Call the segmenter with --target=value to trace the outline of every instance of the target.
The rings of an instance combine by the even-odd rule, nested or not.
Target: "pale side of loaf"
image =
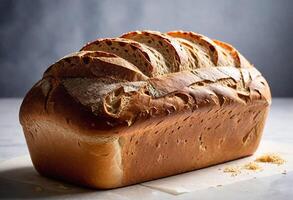
[[[66,56],[48,68],[40,81],[33,86],[24,99],[20,111],[20,119],[34,166],[40,174],[82,185],[102,189],[119,187],[190,171],[254,154],[259,144],[271,101],[269,86],[261,74],[231,45],[191,32],[176,31],[163,34],[151,31],[138,31],[125,34],[120,38],[98,40],[88,44],[79,52]]]

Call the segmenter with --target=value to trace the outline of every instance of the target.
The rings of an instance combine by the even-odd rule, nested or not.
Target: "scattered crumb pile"
[[[255,171],[259,170],[259,171],[263,169],[255,162],[251,162],[247,164],[245,164],[245,165],[241,167],[237,166],[229,166],[224,168],[223,172],[227,173],[231,173],[231,176],[236,176],[240,174],[241,173],[241,169],[243,169]]]
[[[232,177],[233,176],[236,176],[240,174],[241,173],[241,169],[255,171],[260,171],[264,170],[262,168],[257,162],[264,163],[276,164],[281,165],[285,163],[285,160],[283,159],[277,154],[269,153],[271,154],[265,154],[257,158],[254,162],[250,162],[242,166],[229,166],[224,168],[223,172],[226,173],[230,173]],[[286,171],[285,171],[281,174],[286,174]]]
[[[231,176],[236,176],[242,172],[240,171],[239,167],[227,166],[229,167],[225,167],[223,171],[226,173],[231,173]]]
[[[275,154],[265,154],[259,157],[254,161],[258,162],[262,162],[276,164],[281,165],[285,163],[285,160],[280,157],[279,155]]]
[[[253,170],[254,171],[258,170],[262,170],[262,167],[260,166],[255,162],[251,162],[243,166],[244,169],[249,170]]]

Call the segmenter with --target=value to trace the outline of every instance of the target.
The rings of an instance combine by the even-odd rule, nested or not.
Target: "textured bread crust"
[[[225,50],[223,51],[227,51],[227,53],[231,55],[233,58],[236,65],[236,67],[243,67],[252,65],[251,64],[231,45],[218,40],[214,40],[214,42],[222,48]]]
[[[104,189],[124,186],[185,172],[213,165],[253,154],[258,147],[271,101],[269,86],[260,73],[233,47],[220,41],[215,41],[195,33],[179,31],[162,34],[156,32],[144,31],[130,33],[123,36],[129,39],[111,39],[110,47],[106,51],[102,51],[96,41],[87,45],[79,52],[66,56],[48,68],[41,80],[33,86],[24,99],[20,111],[20,119],[34,166],[40,174],[51,177],[90,187]],[[165,61],[168,57],[159,46],[143,44],[132,40],[133,35],[149,33],[143,38],[143,42],[149,34],[158,45],[163,39],[168,50],[176,59],[184,57],[193,64],[186,68],[184,61],[171,70],[173,60]],[[139,58],[144,62],[146,58],[161,54],[163,59],[161,64],[143,65],[139,65],[140,61],[130,60],[131,55],[145,55],[145,58]],[[187,55],[177,54],[171,40],[179,42]],[[131,54],[124,54],[127,45],[136,45]],[[116,46],[118,54],[111,50],[112,45],[123,41],[125,45]],[[151,51],[141,51],[147,48]],[[164,70],[161,66],[168,66]],[[222,65],[229,62],[228,66]]]
[[[149,31],[134,31],[136,32],[132,32],[122,35],[121,37],[136,41],[144,44],[154,49],[154,50],[159,52],[164,60],[165,61],[161,63],[166,63],[168,70],[168,72],[175,72],[183,70],[181,69],[186,69],[189,64],[186,49],[181,46],[180,42],[173,38],[159,32]]]
[[[127,60],[138,67],[143,73],[149,76],[154,76],[162,74],[162,72],[167,73],[166,69],[162,68],[157,64],[160,62],[154,53],[147,46],[137,42],[123,39],[124,38],[109,38],[107,39],[99,39],[93,42],[89,43],[82,48],[81,51],[102,51],[115,54]]]

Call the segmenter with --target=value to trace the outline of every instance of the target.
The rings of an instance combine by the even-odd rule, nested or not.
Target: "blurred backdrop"
[[[100,37],[113,37],[132,30],[150,29],[164,32],[179,29],[197,32],[232,44],[260,70],[271,85],[273,96],[293,96],[293,1],[287,0],[217,0],[212,1],[206,0],[184,0],[173,1],[147,0],[143,1],[135,0],[108,0],[102,1],[92,0],[0,0],[0,97],[22,97],[35,82],[39,79],[46,68],[56,60],[73,51],[78,51],[83,44]]]

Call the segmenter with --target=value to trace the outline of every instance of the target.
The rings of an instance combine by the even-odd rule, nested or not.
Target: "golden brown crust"
[[[82,78],[103,78],[108,77],[120,80],[133,81],[146,80],[148,77],[143,74],[138,68],[122,58],[114,54],[104,52],[96,51],[83,51],[71,54],[63,58],[47,69],[45,73],[44,72],[44,77],[52,76],[58,79],[71,78],[75,77]]]
[[[218,40],[214,40],[215,43],[224,49],[226,49],[228,52],[234,59],[237,67],[245,68],[246,67],[251,67],[251,64],[236,50],[233,46],[229,44]]]
[[[121,38],[110,38],[106,39],[99,39],[90,43],[89,43],[82,48],[81,51],[104,51],[109,53],[113,53],[127,60],[131,63],[137,67],[146,75],[151,77],[162,73],[160,70],[166,71],[160,67],[157,63],[159,62],[156,57],[147,46],[137,42]]]
[[[125,121],[130,124],[142,117],[150,117],[154,115],[159,115],[170,114],[176,112],[182,112],[190,109],[194,110],[198,108],[200,103],[207,100],[216,102],[214,104],[220,104],[240,102],[246,105],[249,101],[256,100],[263,100],[265,104],[270,104],[270,96],[268,88],[265,81],[261,76],[259,72],[255,70],[244,69],[240,70],[235,68],[225,67],[216,67],[218,68],[200,69],[189,71],[185,71],[161,77],[149,79],[146,84],[141,84],[141,86],[135,90],[129,91],[125,91],[124,84],[106,95],[103,102],[103,113],[112,117],[120,121]],[[242,77],[243,70],[250,77],[255,77],[255,79],[245,81]],[[124,102],[122,105],[115,102]],[[110,109],[115,105],[115,109]]]
[[[28,93],[24,99],[20,111],[20,119],[34,165],[41,174],[96,188],[114,188],[193,170],[249,155],[255,151],[259,143],[271,100],[269,87],[262,75],[231,46],[225,43],[211,40],[199,34],[182,32],[169,32],[168,36],[154,32],[143,32],[145,40],[148,34],[166,44],[171,56],[168,58],[162,50],[152,45],[148,46],[128,39],[104,39],[89,44],[80,51],[63,58],[48,68],[43,77]],[[195,62],[187,68],[181,58],[187,58],[188,62]],[[109,40],[118,51],[106,47]],[[171,40],[181,45],[182,51],[177,48]],[[165,63],[165,59],[170,59],[173,55],[176,59]],[[141,56],[137,61],[132,56]],[[147,65],[139,64],[147,61]],[[171,70],[171,66],[177,68]],[[179,65],[175,65],[178,60]]]
[[[268,111],[268,107],[261,105],[253,105],[230,104],[221,107],[218,105],[202,107],[194,112],[190,111],[179,115],[170,115],[155,121],[155,119],[141,123],[135,132],[130,132],[122,136],[124,143],[121,150],[124,175],[123,182],[126,185],[185,172],[243,157],[250,155],[254,153],[260,141],[265,121]]]
[[[146,45],[154,49],[159,52],[162,56],[165,62],[169,70],[168,71],[169,73],[181,71],[181,70],[186,69],[186,65],[190,64],[188,62],[187,53],[185,50],[177,40],[167,35],[163,34],[159,32],[151,31],[133,31],[135,32],[130,32],[123,35],[121,37],[136,41]]]
[[[200,46],[201,48],[194,48],[198,51],[204,50],[203,51],[206,57],[207,56],[206,51],[210,57],[209,59],[212,61],[215,66],[233,66],[234,62],[232,57],[228,54],[224,53],[220,47],[212,40],[205,36],[191,32],[177,31],[171,31],[173,32],[168,32],[167,34],[176,38],[180,38],[188,41],[192,43],[196,46]]]
[[[121,158],[119,154],[119,147],[118,137],[114,136],[113,128],[106,123],[101,123],[101,119],[94,115],[88,110],[83,109],[66,91],[61,85],[56,86],[53,90],[46,94],[42,92],[47,77],[35,86],[27,95],[21,106],[20,117],[32,160],[37,171],[43,175],[65,180],[90,187],[106,188],[119,187],[122,183]]]

